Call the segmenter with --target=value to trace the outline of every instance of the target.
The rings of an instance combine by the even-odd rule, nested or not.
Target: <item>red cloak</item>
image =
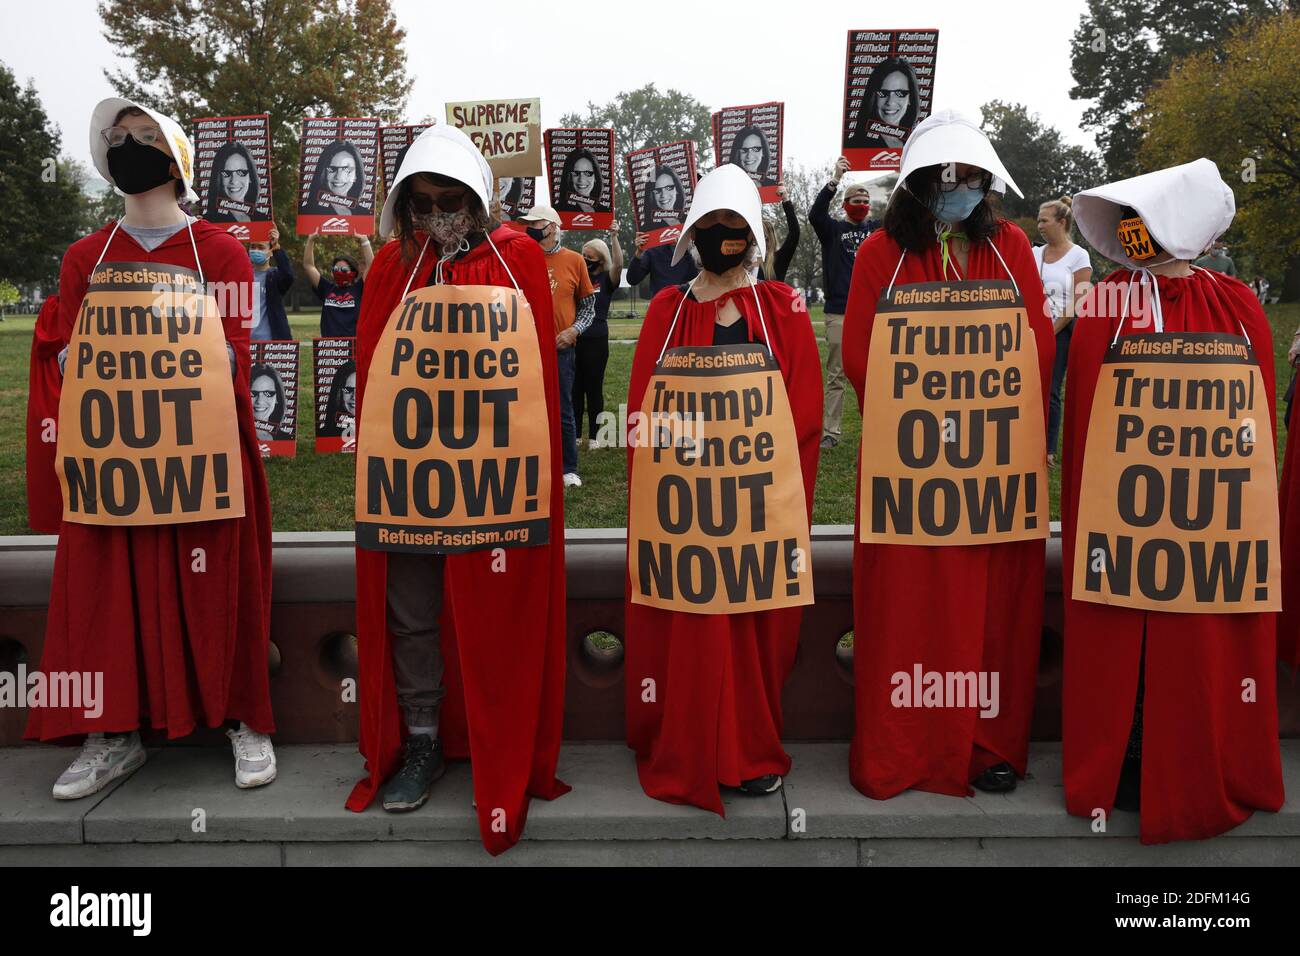
[[[494,571],[492,550],[447,555],[445,560],[444,609],[439,626],[447,692],[440,708],[440,732],[446,757],[472,760],[474,793],[483,845],[494,856],[512,847],[523,833],[530,796],[551,800],[570,790],[556,775],[563,720],[565,668],[565,599],[564,520],[558,376],[550,285],[543,252],[537,243],[516,230],[499,226],[490,236],[532,308],[543,369],[551,427],[550,544],[507,550],[506,571]],[[365,810],[399,766],[406,732],[397,702],[386,613],[387,553],[356,548],[359,687],[361,711],[360,748],[369,775],[356,784],[346,804],[351,811]],[[402,260],[400,243],[392,240],[381,248],[368,272],[358,327],[358,423],[371,360],[389,316],[401,299],[415,263]],[[514,286],[490,244],[482,242],[462,259],[443,266],[443,281],[448,284]],[[437,258],[431,245],[410,288],[427,285]]]
[[[213,728],[228,720],[241,720],[258,732],[273,733],[268,664],[271,591],[271,530],[269,498],[251,407],[249,343],[252,267],[242,244],[218,227],[199,219],[191,226],[206,282],[243,293],[219,297],[224,333],[236,356],[234,393],[240,440],[245,506],[243,518],[171,525],[116,527],[61,522],[62,496],[54,468],[54,444],[42,441],[41,420],[57,417],[62,380],[56,355],[68,343],[93,266],[105,249],[112,223],[71,245],[63,259],[57,305],[41,309],[33,342],[27,440],[30,523],[35,530],[59,532],[41,670],[103,672],[103,714],[89,719],[80,708],[32,708],[25,737],[46,740],[94,732],[127,732],[146,725],[172,739],[188,735],[199,723]],[[102,260],[152,262],[197,268],[189,230],[183,228],[149,253],[121,228],[116,232]],[[194,549],[203,549],[206,571],[193,571]]]
[[[1111,813],[1134,713],[1144,630],[1146,635],[1140,823],[1143,844],[1212,837],[1242,823],[1256,808],[1277,811],[1284,800],[1278,736],[1275,613],[1189,614],[1148,611],[1072,600],[1073,564],[1079,493],[1089,419],[1102,361],[1117,325],[1131,271],[1120,269],[1090,291],[1071,343],[1064,414],[1062,501],[1065,618],[1063,710],[1063,772],[1068,813],[1089,817],[1099,808]],[[1246,285],[1226,275],[1197,270],[1191,277],[1158,277],[1165,331],[1239,333],[1243,325],[1258,358],[1271,414],[1275,406],[1272,334],[1262,307]],[[1149,297],[1133,294],[1122,335],[1133,331],[1134,302],[1145,332],[1151,330]],[[1242,681],[1255,679],[1258,701],[1244,704]],[[1275,440],[1271,417],[1268,440]]]
[[[1282,610],[1277,623],[1278,657],[1290,665],[1300,665],[1300,473],[1300,437],[1295,430],[1300,421],[1300,402],[1293,402],[1291,419],[1288,423],[1288,438],[1296,438],[1287,442],[1282,469],[1279,501],[1282,556],[1281,572],[1282,582]]]
[[[679,613],[631,603],[629,578],[625,601],[625,706],[628,746],[636,751],[639,779],[646,793],[665,802],[694,805],[725,815],[718,785],[737,786],[744,780],[788,772],[792,761],[781,744],[781,691],[795,659],[803,607],[728,615]],[[822,417],[821,365],[816,340],[802,297],[784,282],[764,281],[756,285],[769,338],[788,394],[797,438],[809,520],[812,512]],[[738,308],[754,342],[764,342],[753,294],[747,286],[705,304],[684,298],[677,286],[662,289],[649,306],[636,349],[628,392],[628,410],[638,410],[679,304],[681,312],[669,346],[712,345],[717,306],[729,298]],[[655,680],[656,701],[642,702],[642,680]],[[628,473],[631,488],[632,448],[628,448]]]
[[[942,547],[859,543],[854,538],[854,620],[855,730],[850,749],[850,778],[855,787],[868,796],[883,800],[909,788],[959,796],[971,794],[969,781],[990,766],[1006,761],[1023,777],[1035,691],[1044,599],[1045,547],[1040,540],[983,545]],[[1036,341],[1044,416],[1046,412],[1055,342],[1039,276],[1024,231],[1003,220],[992,239],[1006,264],[1006,269],[988,242],[972,244],[965,279],[1006,279],[1008,268],[1021,294]],[[843,359],[845,374],[856,389],[860,411],[876,305],[898,267],[901,247],[881,228],[861,244],[856,258],[844,324]],[[998,714],[982,718],[976,708],[895,708],[891,703],[891,674],[911,672],[918,663],[925,671],[998,673]],[[940,281],[944,275],[938,243],[921,253],[907,252],[894,282],[905,283]]]

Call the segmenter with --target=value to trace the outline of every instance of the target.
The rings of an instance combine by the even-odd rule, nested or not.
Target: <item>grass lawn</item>
[[[351,530],[353,518],[353,456],[314,454],[309,414],[301,424],[297,458],[272,458],[266,466],[271,496],[274,529],[280,531]],[[24,430],[29,356],[34,316],[7,316],[0,324],[0,534],[27,534],[24,471]],[[570,528],[623,527],[626,522],[625,450],[621,449],[579,450],[583,487],[566,493],[566,523]],[[841,446],[822,452],[814,505],[814,523],[847,524],[853,521],[856,456],[861,424],[850,387],[845,405]],[[627,303],[616,303],[611,318],[611,346],[605,386],[606,409],[614,412],[625,399],[634,346],[631,342],[640,330],[639,317],[626,318]],[[1290,377],[1285,355],[1300,316],[1300,304],[1268,306],[1273,327],[1279,403]],[[305,312],[290,319],[296,337],[309,340],[319,327],[318,315]],[[311,395],[310,351],[305,349],[300,369],[301,396]],[[1059,515],[1059,472],[1051,473],[1051,516]],[[810,310],[825,361],[821,305]],[[1284,430],[1279,436],[1279,463],[1286,438]]]

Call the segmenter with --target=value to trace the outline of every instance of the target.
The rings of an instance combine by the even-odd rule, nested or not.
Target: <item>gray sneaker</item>
[[[434,782],[444,774],[445,768],[440,741],[435,741],[429,734],[415,734],[408,737],[402,766],[390,780],[383,794],[383,809],[390,812],[403,812],[417,810],[427,800]]]
[[[270,736],[256,732],[241,722],[237,730],[227,730],[235,759],[235,777],[237,787],[243,789],[255,788],[272,782],[277,776],[277,762]]]
[[[93,733],[88,736],[79,755],[56,781],[52,792],[55,799],[68,800],[81,798],[98,792],[115,780],[133,772],[145,762],[147,756],[137,732],[107,737],[101,733]]]

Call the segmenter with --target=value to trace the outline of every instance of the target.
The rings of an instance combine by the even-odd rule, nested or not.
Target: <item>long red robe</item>
[[[1300,434],[1295,430],[1300,424],[1300,402],[1293,402],[1291,419],[1287,429],[1288,438],[1282,469],[1279,501],[1281,532],[1282,611],[1278,618],[1277,629],[1278,657],[1290,665],[1300,665]]]
[[[781,691],[794,662],[803,607],[727,615],[679,613],[632,603],[630,578],[625,597],[625,681],[627,744],[636,751],[639,779],[646,794],[666,802],[692,804],[724,815],[719,783],[733,787],[748,779],[789,772],[791,760],[781,744]],[[808,513],[811,522],[822,414],[821,365],[815,336],[801,297],[785,283],[769,281],[757,284],[768,335],[785,384],[797,438]],[[669,346],[712,345],[717,307],[729,299],[738,307],[753,342],[764,342],[752,292],[746,286],[705,304],[684,299],[676,286],[662,290],[650,304],[638,341],[628,392],[628,413],[639,408],[679,303],[682,309]],[[643,702],[642,680],[655,680],[655,702]],[[629,489],[633,448],[628,448]]]
[[[1143,844],[1212,837],[1246,820],[1256,808],[1276,811],[1283,802],[1276,692],[1276,613],[1189,614],[1148,611],[1072,600],[1073,564],[1081,475],[1094,393],[1103,358],[1119,321],[1123,291],[1132,274],[1119,269],[1091,291],[1071,344],[1064,416],[1062,502],[1065,615],[1063,714],[1063,766],[1067,809],[1072,815],[1091,816],[1098,807],[1110,815],[1133,719],[1144,629],[1146,636],[1140,823]],[[1231,277],[1199,270],[1189,277],[1158,279],[1165,331],[1239,333],[1243,325],[1259,360],[1270,413],[1268,440],[1274,440],[1274,373],[1271,331],[1263,310],[1246,285]],[[1137,315],[1145,322],[1151,306],[1134,292],[1122,335],[1133,332],[1133,301],[1143,304]],[[1257,702],[1244,704],[1242,681],[1250,677],[1257,683]],[[1151,331],[1149,322],[1136,331]]]
[[[570,789],[556,777],[563,718],[565,667],[565,600],[564,521],[558,373],[549,279],[541,247],[522,232],[500,226],[491,236],[532,309],[543,370],[551,429],[550,544],[507,550],[505,571],[494,571],[492,550],[447,555],[445,560],[444,605],[440,629],[447,692],[439,715],[445,756],[472,760],[474,793],[483,845],[494,856],[512,847],[523,833],[530,796],[554,799]],[[369,805],[400,764],[405,731],[396,696],[386,609],[387,554],[357,547],[356,556],[359,660],[360,748],[369,775],[354,787],[346,806],[359,813]],[[402,260],[398,241],[382,246],[368,273],[358,328],[358,423],[370,364],[385,324],[401,298],[415,263]],[[486,241],[443,269],[444,284],[513,286],[510,277]],[[431,245],[410,288],[427,285],[437,258]]]
[[[989,766],[1006,761],[1022,776],[1025,771],[1041,632],[1046,550],[1041,539],[997,544],[949,547],[854,543],[854,618],[855,730],[849,755],[852,785],[868,796],[884,800],[908,788],[961,796],[971,793],[968,782]],[[861,406],[871,337],[877,304],[899,264],[900,246],[881,228],[861,244],[856,258],[844,324],[843,365]],[[926,671],[999,673],[999,711],[996,717],[982,718],[976,708],[897,708],[891,705],[891,675],[901,671],[910,674],[917,663]],[[992,238],[1019,288],[1036,341],[1044,416],[1046,412],[1055,343],[1038,273],[1024,231],[1004,220]],[[895,281],[900,284],[939,281],[944,276],[938,243],[921,253],[907,252]],[[965,279],[1006,279],[1008,274],[987,241],[972,245]]]
[[[241,242],[201,219],[191,226],[207,284],[245,293],[219,297],[225,336],[236,356],[235,405],[239,428],[245,507],[243,518],[159,526],[113,527],[61,522],[62,502],[54,465],[54,444],[42,441],[41,420],[57,417],[62,380],[56,355],[68,343],[92,269],[108,241],[112,223],[73,244],[64,255],[57,308],[42,309],[34,335],[27,439],[30,522],[35,530],[59,532],[41,670],[103,672],[104,710],[98,718],[86,718],[82,708],[32,708],[25,737],[46,740],[94,732],[129,731],[145,725],[172,738],[185,736],[200,724],[212,727],[238,719],[264,734],[273,732],[268,665],[271,589],[271,530],[269,497],[253,419],[249,386],[252,266]],[[189,231],[183,228],[150,253],[119,228],[102,260],[166,263],[196,269]],[[203,549],[206,571],[193,571],[194,549]]]

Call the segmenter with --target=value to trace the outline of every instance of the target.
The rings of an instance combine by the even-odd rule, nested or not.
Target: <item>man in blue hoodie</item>
[[[822,448],[832,448],[839,444],[845,387],[841,350],[844,314],[858,245],[879,225],[869,218],[870,196],[866,184],[852,184],[846,190],[842,204],[844,218],[833,218],[830,213],[830,203],[838,191],[842,176],[851,168],[848,160],[841,156],[837,161],[832,177],[822,188],[811,207],[808,218],[822,247],[827,354]]]

